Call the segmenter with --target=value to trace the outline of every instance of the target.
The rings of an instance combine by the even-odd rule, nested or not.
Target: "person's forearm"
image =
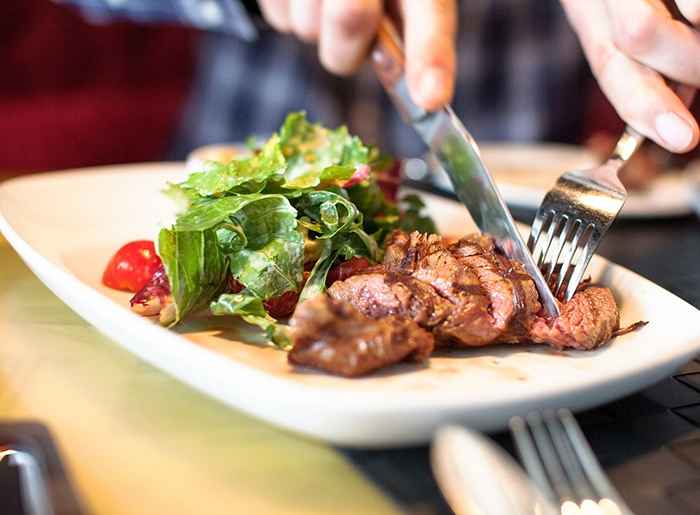
[[[88,19],[98,22],[103,22],[121,19],[128,19],[134,21],[148,23],[168,22],[192,26],[197,28],[231,33],[249,41],[256,38],[257,32],[243,6],[239,0],[54,0],[59,4],[76,6]]]

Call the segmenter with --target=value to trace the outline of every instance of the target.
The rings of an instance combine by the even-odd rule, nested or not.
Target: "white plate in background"
[[[537,209],[545,195],[552,187],[560,175],[569,170],[586,169],[595,166],[598,162],[593,153],[583,147],[559,144],[532,144],[486,143],[480,146],[484,161],[494,177],[505,201],[510,205],[518,207]],[[695,200],[694,186],[698,183],[697,177],[700,177],[691,164],[686,172],[664,174],[653,181],[649,188],[642,192],[630,192],[620,216],[627,218],[646,218],[687,216],[692,213]],[[432,166],[435,186],[451,191],[452,187],[446,174],[441,168]]]
[[[186,164],[188,171],[193,172],[202,171],[208,161],[228,162],[234,158],[250,154],[249,149],[242,143],[221,143],[202,146],[195,149],[188,154]]]
[[[592,263],[593,280],[612,288],[620,304],[623,326],[642,319],[652,322],[641,330],[621,337],[593,352],[555,351],[543,346],[502,346],[468,350],[432,357],[427,367],[403,363],[367,378],[347,379],[309,371],[299,372],[287,364],[286,353],[268,347],[238,342],[237,338],[249,328],[229,317],[194,321],[170,331],[130,312],[127,294],[105,288],[100,282],[102,271],[111,255],[126,241],[152,237],[161,223],[172,215],[169,204],[159,193],[167,181],[177,181],[186,175],[184,163],[168,163],[104,167],[22,177],[0,184],[0,230],[36,275],[67,305],[117,343],[153,365],[229,405],[280,426],[337,444],[367,447],[389,447],[425,443],[442,423],[462,423],[480,431],[503,429],[510,417],[537,408],[566,406],[574,410],[589,408],[632,393],[669,375],[700,351],[700,312],[677,297],[632,272],[597,257]],[[475,230],[464,208],[457,203],[434,196],[423,196],[443,233],[456,234]]]

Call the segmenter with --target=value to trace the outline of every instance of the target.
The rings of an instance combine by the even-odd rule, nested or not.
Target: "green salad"
[[[423,205],[417,196],[406,196],[397,203],[387,198],[378,184],[377,176],[394,165],[393,160],[349,133],[345,126],[331,129],[309,122],[302,111],[288,114],[281,128],[264,143],[248,142],[251,153],[226,163],[210,162],[183,182],[169,185],[165,193],[183,205],[173,226],[160,230],[157,247],[170,283],[174,310],[169,324],[176,324],[193,312],[209,308],[214,315],[234,315],[262,328],[274,344],[284,348],[290,346],[285,327],[266,311],[265,301],[296,291],[301,302],[324,291],[329,270],[337,263],[359,257],[375,262],[382,260],[384,238],[394,229],[436,232],[432,221],[422,213]]]

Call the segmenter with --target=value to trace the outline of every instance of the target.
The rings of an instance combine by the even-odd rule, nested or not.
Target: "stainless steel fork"
[[[530,477],[545,498],[561,507],[561,514],[598,513],[609,515],[633,515],[600,466],[574,417],[569,410],[561,409],[556,411],[534,412],[524,418],[514,417],[509,424],[520,458]]]
[[[583,277],[590,260],[597,249],[601,240],[625,203],[628,193],[618,177],[618,172],[642,144],[645,138],[628,125],[610,157],[603,165],[585,171],[572,171],[564,173],[545,197],[534,220],[528,242],[529,249],[555,296],[569,300],[574,294]]]

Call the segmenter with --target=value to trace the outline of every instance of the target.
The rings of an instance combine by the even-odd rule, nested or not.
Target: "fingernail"
[[[667,144],[675,150],[681,151],[687,149],[691,143],[693,138],[693,133],[691,127],[679,116],[672,112],[667,112],[657,116],[655,122],[655,126],[658,134]]]
[[[447,83],[447,75],[444,69],[435,67],[426,70],[420,80],[419,87],[419,103],[424,104],[431,105],[435,104],[436,97],[442,97]]]

